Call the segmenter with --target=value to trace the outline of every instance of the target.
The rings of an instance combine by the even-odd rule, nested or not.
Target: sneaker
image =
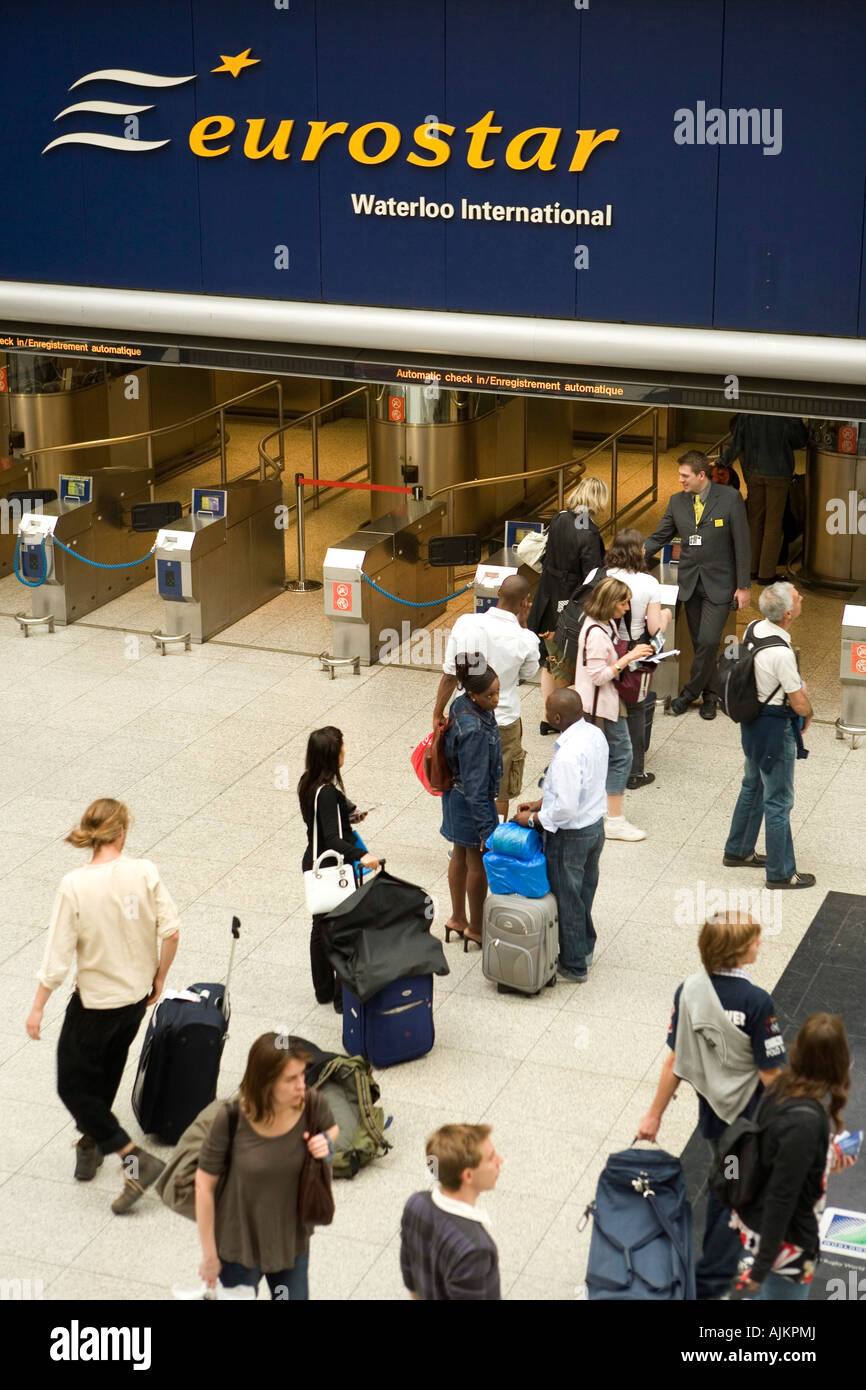
[[[723,859],[723,865],[729,867],[763,867],[766,863],[766,856],[755,852],[747,856],[736,856],[725,853]]]
[[[671,699],[668,708],[670,713],[677,716],[684,714],[690,707],[692,702],[690,698],[681,695]]]
[[[148,1152],[136,1146],[130,1153],[124,1156],[122,1160],[124,1172],[129,1171],[131,1158],[137,1160],[137,1177],[127,1176],[121,1194],[112,1204],[111,1210],[116,1214],[124,1214],[131,1210],[145,1192],[157,1179],[165,1168],[165,1163]]]
[[[549,724],[546,721],[542,720],[540,724],[540,729],[539,731],[541,736],[555,735],[559,733],[559,731],[556,727]]]
[[[630,775],[627,780],[627,789],[634,790],[652,784],[655,779],[655,774],[649,773],[638,774]]]
[[[586,971],[581,973],[570,971],[558,966],[557,971],[558,978],[566,982],[574,984],[581,984],[587,982],[588,976]]]
[[[792,889],[809,888],[814,886],[816,882],[815,875],[804,873],[796,873],[789,879],[776,881],[770,880],[766,880],[766,887],[769,889]]]
[[[707,700],[705,699],[700,708],[700,717],[706,720],[713,720],[716,718],[719,702],[716,700]]]
[[[93,1139],[84,1134],[75,1145],[76,1150],[75,1179],[84,1182],[92,1180],[104,1160],[104,1156]]]
[[[647,838],[646,833],[631,824],[623,817],[612,818],[606,816],[604,822],[605,839],[615,839],[627,841],[641,841]]]

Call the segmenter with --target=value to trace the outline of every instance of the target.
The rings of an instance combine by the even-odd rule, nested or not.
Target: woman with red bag
[[[482,860],[485,843],[499,823],[495,797],[502,777],[501,741],[494,713],[499,697],[499,677],[479,653],[462,654],[455,657],[456,677],[463,692],[453,701],[449,711],[450,722],[445,734],[445,754],[454,785],[442,795],[443,822],[440,833],[454,846],[447,873],[453,912],[445,926],[446,943],[453,932],[464,938],[464,952],[470,940],[481,945],[483,906],[487,893],[487,880]]]
[[[632,763],[632,747],[625,707],[616,683],[630,663],[653,655],[653,649],[648,643],[639,643],[632,647],[619,636],[619,623],[630,606],[631,590],[621,580],[607,577],[594,588],[584,602],[585,617],[578,639],[574,688],[581,697],[586,717],[602,728],[609,746],[609,762],[606,786],[608,805],[605,827],[605,838],[635,841],[646,839],[646,833],[628,822],[623,815],[623,796]]]

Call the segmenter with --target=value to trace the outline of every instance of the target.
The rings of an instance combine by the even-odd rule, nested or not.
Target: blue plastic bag
[[[542,849],[541,838],[535,829],[522,826],[514,822],[506,822],[499,825],[486,842],[489,849],[500,855],[507,855],[520,860],[530,860],[536,857]]]
[[[487,852],[482,859],[491,892],[499,894],[519,894],[529,898],[544,897],[550,890],[544,852],[540,851],[529,859],[519,859],[509,855]]]

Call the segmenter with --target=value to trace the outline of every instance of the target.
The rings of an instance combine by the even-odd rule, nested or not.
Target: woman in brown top
[[[298,1201],[301,1172],[308,1151],[315,1159],[330,1161],[339,1129],[323,1096],[306,1088],[305,1067],[312,1057],[295,1038],[273,1032],[260,1036],[252,1046],[239,1092],[239,1101],[227,1104],[218,1114],[201,1151],[196,1178],[196,1214],[203,1254],[199,1275],[213,1289],[218,1277],[225,1289],[245,1284],[257,1288],[264,1273],[274,1300],[308,1300],[308,1265],[310,1228],[298,1223]],[[218,1200],[215,1193],[221,1176],[228,1174]],[[310,1130],[304,1127],[308,1105],[312,1118]],[[236,1123],[233,1141],[230,1132],[233,1118]]]

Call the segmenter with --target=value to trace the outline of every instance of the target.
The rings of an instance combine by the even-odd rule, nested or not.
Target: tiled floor
[[[442,905],[433,930],[442,933],[448,852],[439,832],[439,804],[415,780],[407,759],[429,725],[436,675],[406,666],[374,667],[330,682],[313,655],[329,644],[320,595],[283,595],[206,646],[160,658],[145,635],[162,614],[147,585],[73,627],[23,640],[10,616],[22,603],[15,580],[0,581],[0,705],[9,737],[0,802],[0,1278],[42,1279],[47,1298],[168,1299],[172,1283],[196,1282],[196,1230],[149,1198],[125,1220],[108,1210],[119,1176],[109,1160],[89,1187],[73,1182],[72,1122],[55,1094],[54,1053],[68,986],[51,996],[40,1045],[24,1034],[54,889],[62,873],[82,860],[62,839],[93,796],[126,798],[136,819],[128,850],[155,858],[182,911],[182,940],[170,984],[221,976],[227,959],[232,912],[244,922],[232,988],[232,1025],[222,1067],[221,1093],[228,1094],[240,1076],[249,1045],[260,1032],[281,1022],[327,1049],[340,1047],[339,1022],[331,1010],[315,1006],[309,979],[308,930],[299,866],[305,838],[294,793],[309,730],[333,722],[346,733],[346,790],[361,805],[384,802],[365,825],[365,838],[395,872],[430,889]],[[501,1256],[504,1294],[511,1299],[571,1299],[580,1295],[589,1233],[576,1228],[607,1153],[629,1143],[654,1091],[674,987],[696,965],[695,928],[712,892],[761,890],[762,874],[724,872],[720,859],[740,775],[738,732],[723,718],[706,725],[694,711],[680,720],[656,717],[648,763],[657,783],[628,797],[627,814],[650,832],[646,843],[605,845],[596,908],[600,944],[587,986],[558,985],[532,1000],[499,995],[480,973],[479,952],[446,947],[451,974],[435,982],[436,1047],[425,1059],[381,1074],[384,1105],[394,1117],[392,1154],[338,1189],[336,1222],[312,1241],[311,1281],[314,1298],[403,1298],[397,1255],[401,1204],[424,1183],[423,1138],[447,1120],[489,1121],[505,1162],[498,1188],[488,1199]],[[866,749],[853,752],[824,721],[808,732],[809,761],[798,764],[793,824],[800,867],[818,873],[818,887],[765,904],[766,936],[754,978],[772,988],[828,889],[865,893]],[[828,722],[838,710],[830,600],[808,598],[800,638],[819,716]],[[540,691],[523,687],[527,793],[534,788],[552,749],[538,734]],[[678,1153],[691,1133],[697,1108],[684,1087],[663,1124],[662,1142]],[[129,1097],[139,1044],[135,1044],[119,1095],[118,1114],[136,1135]],[[825,685],[810,665],[824,651]]]

